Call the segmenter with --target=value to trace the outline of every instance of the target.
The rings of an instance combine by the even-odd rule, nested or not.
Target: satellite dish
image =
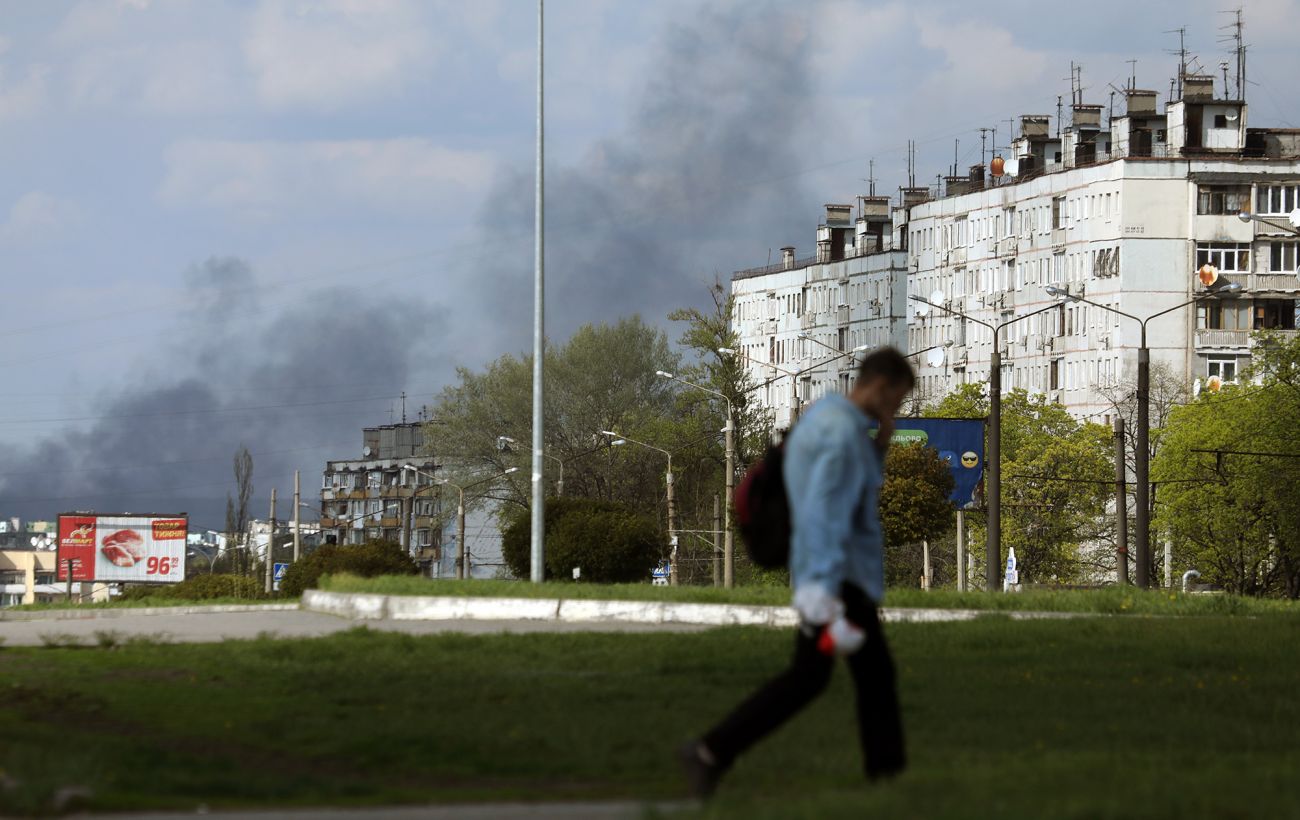
[[[936,368],[943,366],[946,358],[944,348],[939,347],[929,351],[926,357],[927,363],[930,366]]]
[[[1226,114],[1226,120],[1230,122],[1234,122],[1238,121],[1239,117],[1238,113],[1234,111],[1231,111]]]
[[[1219,271],[1212,265],[1206,263],[1198,270],[1197,274],[1202,285],[1208,288],[1213,286],[1219,280]]]
[[[937,304],[942,303],[944,299],[944,295],[943,291],[939,289],[936,289],[930,294],[929,301]]]
[[[1300,228],[1300,208],[1296,208],[1289,213],[1288,220],[1293,227]]]
[[[368,457],[372,455],[372,448],[366,445],[363,449],[363,456]]]
[[[924,302],[914,302],[914,312],[916,316],[923,317],[927,316],[930,312],[931,306]]]

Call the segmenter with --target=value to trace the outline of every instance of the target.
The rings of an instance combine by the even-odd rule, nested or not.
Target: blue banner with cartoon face
[[[893,441],[894,446],[918,443],[936,450],[949,465],[954,479],[954,488],[950,499],[960,508],[979,503],[981,482],[984,468],[985,419],[897,418]]]

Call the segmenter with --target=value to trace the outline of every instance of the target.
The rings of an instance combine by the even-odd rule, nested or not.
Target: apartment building
[[[1022,116],[1009,156],[944,179],[941,190],[903,189],[898,204],[859,201],[858,227],[872,214],[891,213],[889,229],[873,247],[836,241],[846,235],[849,208],[828,206],[815,258],[799,261],[789,252],[780,265],[735,273],[736,329],[752,375],[761,381],[783,375],[772,368],[800,371],[828,350],[811,339],[841,350],[890,343],[908,352],[933,351],[917,358],[920,397],[935,400],[965,382],[986,383],[994,335],[979,323],[1007,325],[1000,335],[1004,390],[1020,388],[1047,395],[1078,416],[1109,422],[1115,385],[1134,379],[1142,326],[1111,311],[1051,294],[1049,287],[1143,319],[1236,282],[1245,290],[1237,299],[1208,299],[1151,320],[1146,335],[1153,363],[1162,362],[1187,381],[1235,381],[1250,359],[1256,329],[1296,333],[1300,252],[1290,215],[1300,220],[1300,130],[1247,128],[1247,104],[1215,93],[1215,77],[1185,75],[1180,96],[1159,113],[1156,92],[1130,88],[1124,92],[1125,111],[1102,124],[1102,106],[1076,103],[1065,126],[1045,115]],[[849,356],[827,371],[801,374],[805,400],[847,385]],[[778,389],[764,397],[781,427],[789,423],[793,395]],[[1022,321],[1016,318],[1053,304],[1054,308]],[[1239,219],[1242,210],[1264,217],[1262,221]]]
[[[441,488],[430,478],[440,468],[434,459],[423,452],[423,421],[364,428],[361,458],[327,462],[323,475],[320,509],[320,530],[324,541],[342,544],[357,544],[374,539],[386,539],[403,544],[424,565],[441,560],[442,530],[447,524],[442,513]],[[420,472],[402,470],[406,464],[414,465]]]

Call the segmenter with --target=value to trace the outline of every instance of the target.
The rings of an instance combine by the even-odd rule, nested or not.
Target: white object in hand
[[[818,584],[808,584],[796,589],[793,598],[793,604],[803,623],[820,626],[831,622],[843,615],[844,610],[842,602]]]
[[[855,624],[845,618],[841,615],[824,628],[818,640],[818,649],[825,654],[843,657],[854,653],[861,649],[866,640],[865,632]]]

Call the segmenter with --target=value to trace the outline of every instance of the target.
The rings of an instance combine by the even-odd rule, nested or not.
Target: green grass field
[[[1260,615],[1291,614],[1300,618],[1300,602],[1223,595],[1183,594],[1116,586],[1093,590],[1032,590],[1011,594],[890,588],[884,604],[893,607],[922,607],[1014,611],[1092,612],[1102,614],[1177,615]],[[641,584],[532,583],[517,581],[483,580],[434,580],[413,576],[393,576],[366,578],[346,576],[321,578],[321,589],[342,592],[359,592],[396,595],[473,596],[585,599],[677,601],[681,602],[789,605],[790,590],[776,586],[743,586],[729,590],[711,587],[672,587]]]
[[[736,628],[689,634],[576,634],[414,637],[358,630],[326,639],[191,645],[131,644],[109,649],[0,649],[0,807],[19,814],[46,811],[52,794],[64,786],[88,787],[92,809],[319,805],[532,798],[674,799],[685,793],[670,753],[682,739],[701,730],[785,662],[791,638],[783,631]],[[704,816],[746,818],[905,817],[924,818],[1293,817],[1300,814],[1293,787],[1299,766],[1300,619],[1203,617],[1014,622],[999,618],[952,624],[898,624],[888,628],[898,661],[912,768],[896,782],[872,787],[861,781],[846,673],[841,669],[825,698],[738,765]]]

